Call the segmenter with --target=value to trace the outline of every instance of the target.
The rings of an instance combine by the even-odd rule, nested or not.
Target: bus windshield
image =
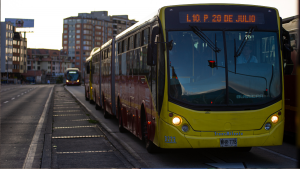
[[[278,41],[276,32],[263,32],[255,31],[250,34],[246,31],[201,31],[204,37],[198,36],[196,31],[168,31],[168,40],[173,40],[173,49],[169,51],[169,95],[173,98],[179,101],[194,105],[209,105],[214,104],[223,105],[260,104],[268,102],[272,100],[281,94],[280,65],[280,60],[278,50]],[[240,47],[240,56],[236,53]],[[240,45],[243,41],[245,45]]]
[[[67,80],[72,81],[77,81],[79,78],[79,73],[76,71],[68,71],[67,76]]]

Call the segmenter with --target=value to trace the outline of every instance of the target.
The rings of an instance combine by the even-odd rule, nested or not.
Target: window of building
[[[66,38],[69,36],[65,35],[62,37]]]
[[[68,20],[64,20],[64,23],[68,23]]]
[[[80,33],[80,30],[76,30],[76,33]]]
[[[79,28],[80,28],[80,24],[77,24],[76,27]]]
[[[31,70],[31,66],[27,66],[27,70]]]
[[[80,49],[80,46],[76,46],[76,49]]]
[[[64,41],[64,44],[67,44],[67,41]]]
[[[76,65],[79,65],[79,62],[76,62]]]
[[[64,28],[68,28],[68,25],[64,25]]]
[[[65,30],[64,29],[64,33],[67,33],[69,31]]]
[[[76,44],[80,44],[80,41],[78,40],[77,39]]]
[[[55,67],[52,67],[52,70],[55,70]]]
[[[76,38],[80,38],[80,35],[76,35]]]

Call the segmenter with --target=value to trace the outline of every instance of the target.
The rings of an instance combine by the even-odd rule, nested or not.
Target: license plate
[[[237,147],[237,138],[228,138],[226,139],[220,139],[220,147]]]

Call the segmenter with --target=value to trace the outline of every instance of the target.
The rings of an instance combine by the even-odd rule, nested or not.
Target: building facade
[[[67,68],[71,68],[72,66],[71,59],[63,50],[47,49],[36,49],[28,48],[27,53],[28,51],[27,58],[27,73],[23,74],[26,78],[27,81],[39,83],[46,83],[46,81],[54,78],[59,76],[63,76]]]
[[[27,46],[27,42],[26,38],[23,38],[21,33],[19,32],[15,32],[15,28],[11,22],[1,22],[1,34],[2,32],[1,40],[1,44],[3,44],[1,47],[1,82],[4,83],[17,83],[21,81],[22,77],[21,78],[22,73],[26,73],[26,64]]]
[[[108,16],[108,11],[96,11],[89,13],[80,13],[76,16],[63,19],[64,21],[62,40],[63,51],[67,53],[71,57],[72,66],[80,69],[83,74],[84,70],[84,64],[87,57],[89,57],[91,50],[95,47],[99,47],[107,41],[111,39],[124,30],[137,22],[138,21],[132,20],[128,20],[128,15],[124,15]]]

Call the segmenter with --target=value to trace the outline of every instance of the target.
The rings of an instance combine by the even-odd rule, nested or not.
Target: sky
[[[27,33],[26,35],[28,48],[62,49],[63,19],[72,16],[78,16],[78,13],[89,13],[92,11],[108,11],[108,15],[128,15],[129,19],[141,20],[161,7],[171,5],[201,3],[201,2],[201,0],[149,0],[93,0],[15,0],[1,0],[1,22],[5,21],[5,18],[11,18],[34,19],[34,33]],[[245,4],[262,5],[277,8],[281,17],[286,18],[292,16],[298,15],[298,0],[253,0],[249,1],[241,0],[227,0],[226,3]],[[225,0],[210,0],[209,3],[225,3]],[[207,1],[202,1],[205,4]]]

